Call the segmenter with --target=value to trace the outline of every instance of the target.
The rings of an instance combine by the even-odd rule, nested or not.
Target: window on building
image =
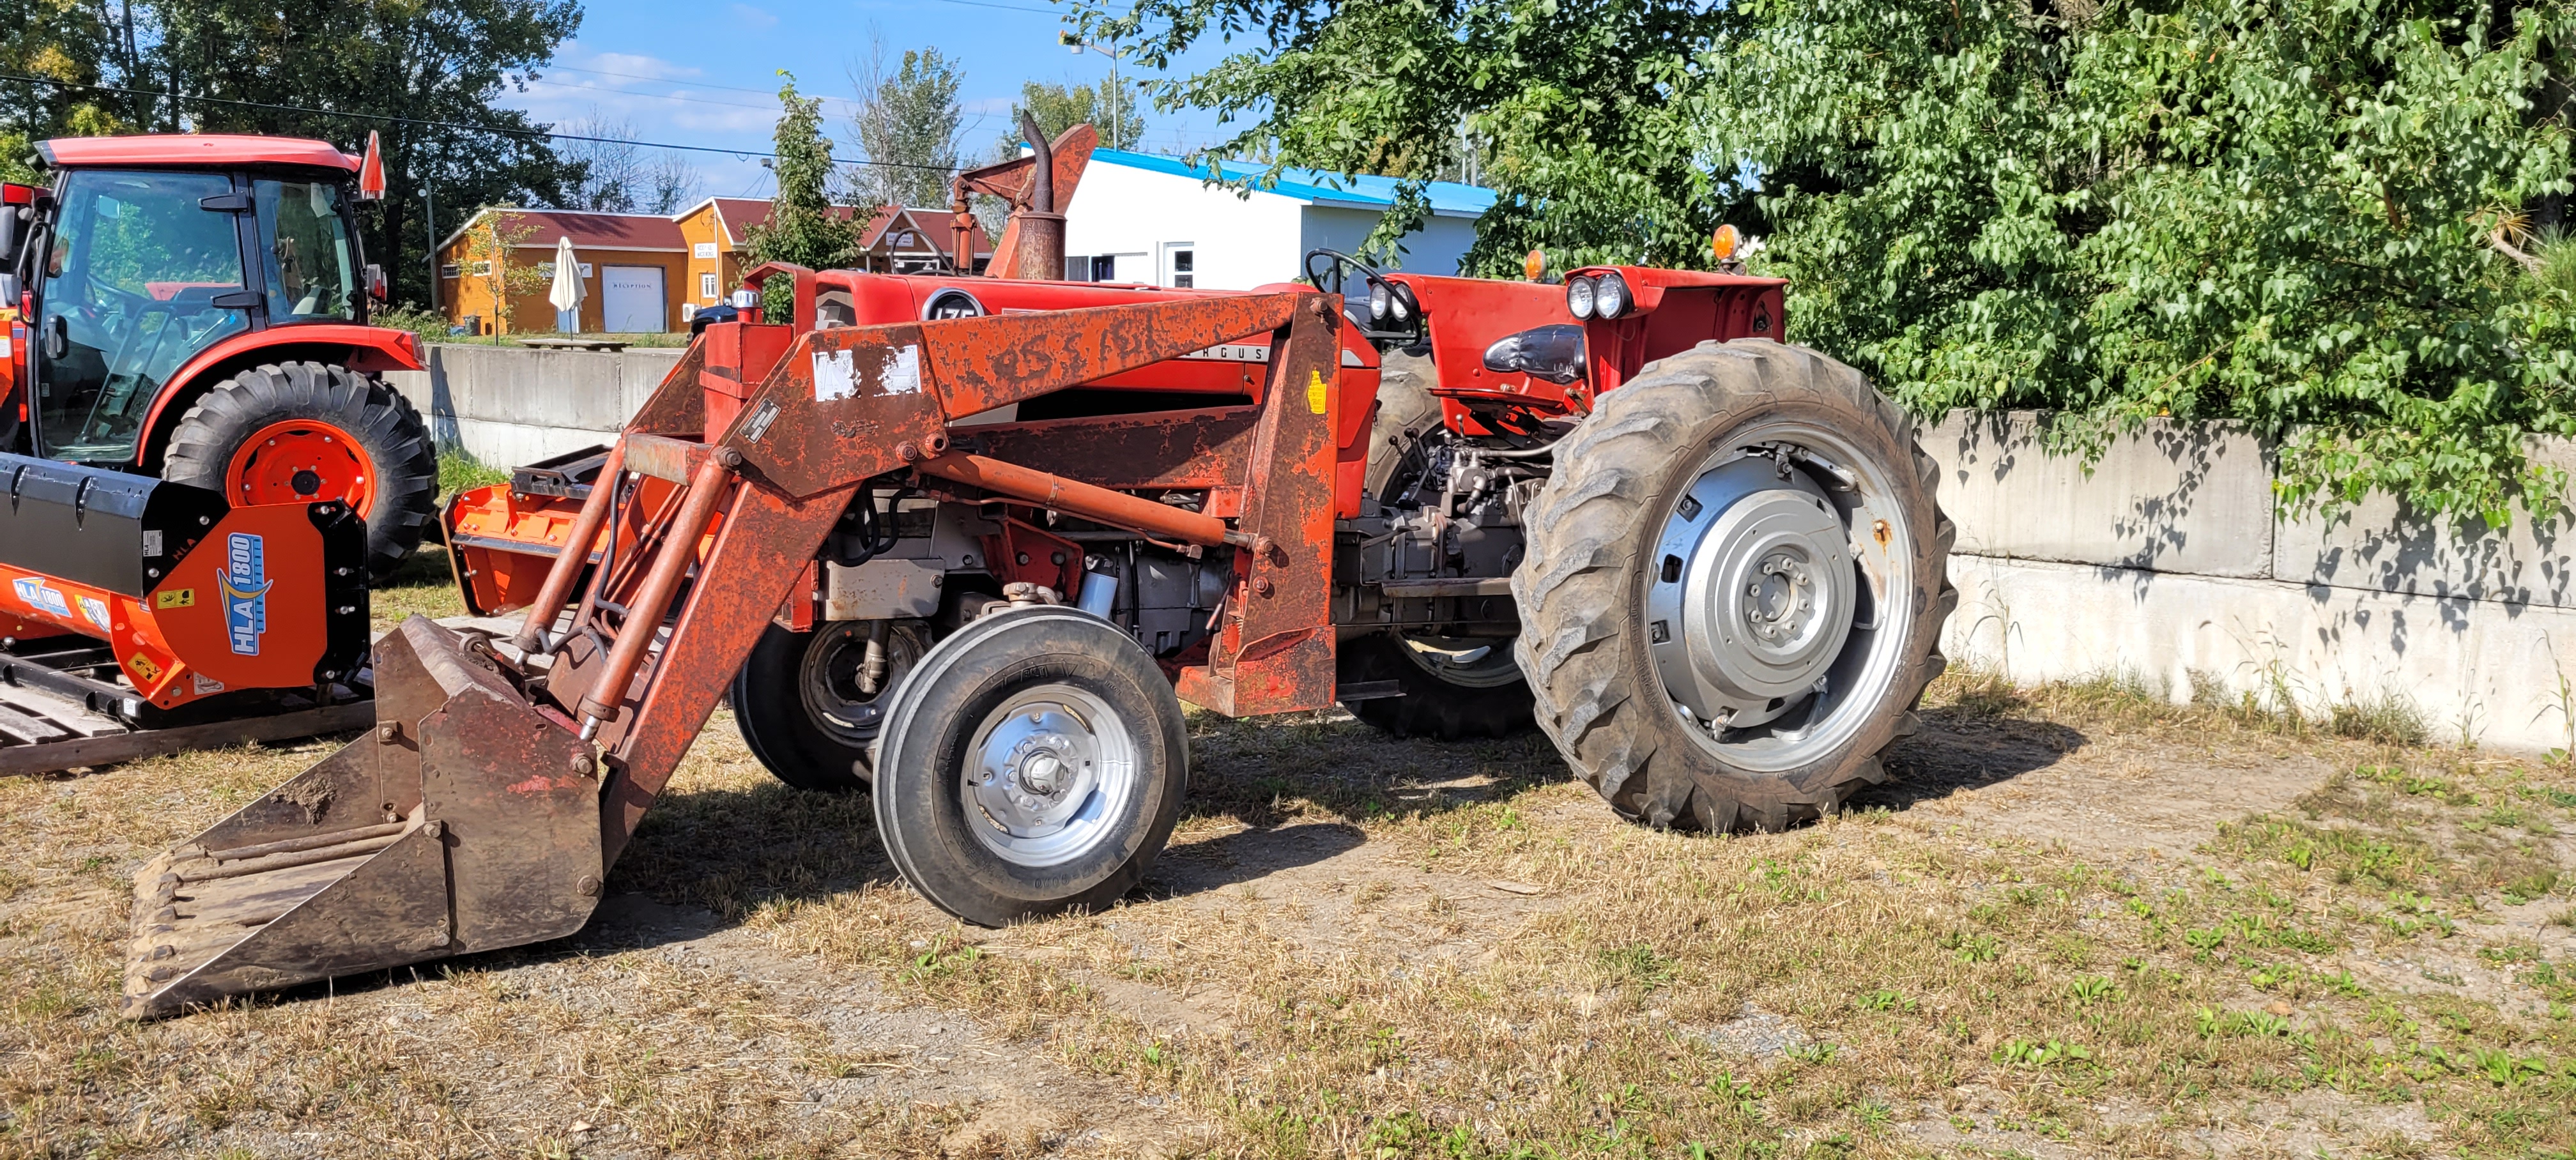
[[[552,262],[542,262],[537,265],[537,271],[540,278],[550,280],[555,276],[556,264]]]
[[[443,279],[454,279],[461,276],[462,270],[461,265],[456,263],[447,263],[439,266],[439,276]]]
[[[1095,258],[1088,255],[1069,255],[1065,258],[1064,279],[1068,281],[1095,281],[1092,275]]]
[[[488,261],[479,261],[474,264],[473,272],[476,277],[488,277],[492,272],[492,263]]]
[[[700,282],[700,297],[713,301],[719,299],[718,282],[718,276],[714,273],[701,273]]]
[[[1172,253],[1172,278],[1171,285],[1176,288],[1192,288],[1194,284],[1194,249],[1174,249]]]

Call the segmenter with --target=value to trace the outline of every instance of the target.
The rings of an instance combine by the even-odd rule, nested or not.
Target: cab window
[[[260,238],[267,255],[265,296],[270,324],[328,320],[355,321],[357,282],[352,243],[337,184],[262,179],[253,183]]]
[[[216,306],[215,298],[244,288],[236,216],[202,206],[204,199],[232,194],[232,180],[221,174],[79,170],[67,175],[57,233],[47,260],[39,330],[38,424],[45,455],[88,462],[131,461],[140,425],[167,378],[194,355],[250,326],[246,311],[235,305]]]

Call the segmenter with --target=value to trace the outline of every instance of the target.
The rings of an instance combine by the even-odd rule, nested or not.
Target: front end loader
[[[759,268],[746,276],[737,317],[710,323],[614,444],[564,480],[540,521],[489,525],[493,549],[542,541],[553,554],[485,591],[525,617],[506,642],[411,619],[378,649],[376,729],[148,866],[138,877],[126,1013],[145,1018],[251,991],[559,937],[574,930],[721,697],[758,758],[790,785],[869,794],[890,861],[930,902],[986,925],[1114,904],[1142,881],[1176,821],[1190,772],[1182,701],[1237,717],[1343,704],[1389,732],[1457,737],[1536,726],[1620,814],[1660,828],[1772,831],[1832,810],[1873,780],[1940,660],[1950,530],[1906,418],[1848,367],[1784,342],[1782,282],[1740,274],[1591,266],[1554,281],[1503,282],[1389,273],[1319,250],[1305,282],[1232,292]],[[758,322],[757,287],[792,281],[792,322]],[[1049,270],[1042,217],[1015,263]]]

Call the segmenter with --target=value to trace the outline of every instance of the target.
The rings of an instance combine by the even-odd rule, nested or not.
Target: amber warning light
[[[1712,251],[1715,261],[1722,264],[1733,259],[1738,249],[1740,240],[1738,230],[1731,223],[1718,226],[1712,237]]]
[[[1534,248],[1525,258],[1524,265],[1525,276],[1528,280],[1537,281],[1544,275],[1546,260],[1542,250]]]

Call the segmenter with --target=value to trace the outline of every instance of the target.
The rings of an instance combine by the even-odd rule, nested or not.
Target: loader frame
[[[384,644],[376,662],[378,726],[307,772],[149,865],[138,877],[126,1014],[151,1017],[241,992],[561,937],[585,922],[612,867],[762,632],[807,593],[817,551],[862,489],[892,479],[944,500],[1048,509],[1198,550],[1229,546],[1234,573],[1204,660],[1172,666],[1180,696],[1228,716],[1320,709],[1335,701],[1335,637],[1330,602],[1340,301],[1318,292],[1282,292],[863,327],[713,325],[634,417],[583,504],[568,543],[628,544],[591,565],[580,551],[558,557],[512,645],[553,659],[543,670],[415,616]],[[974,446],[952,444],[952,421],[1255,335],[1269,341],[1264,387],[1255,405],[970,428]],[[1232,519],[1171,507],[1137,494],[1177,488],[1230,489]],[[648,477],[675,484],[648,512],[635,485]]]

